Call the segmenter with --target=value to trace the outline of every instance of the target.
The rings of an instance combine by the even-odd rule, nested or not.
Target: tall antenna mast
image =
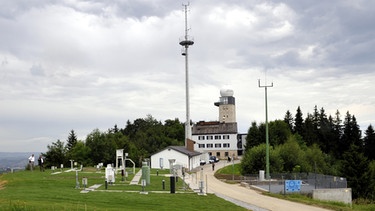
[[[190,113],[189,92],[189,86],[188,57],[188,50],[189,46],[194,44],[194,42],[193,38],[188,36],[187,18],[187,14],[189,3],[187,4],[183,4],[184,8],[185,16],[185,35],[182,39],[181,37],[180,40],[179,44],[183,47],[182,51],[182,55],[185,56],[185,74],[186,94],[186,112],[185,133],[185,147],[187,147],[187,140],[192,138],[191,137],[191,132],[190,117]]]

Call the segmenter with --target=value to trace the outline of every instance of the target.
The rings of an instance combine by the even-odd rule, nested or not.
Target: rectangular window
[[[201,148],[205,148],[205,144],[199,144],[198,147]]]
[[[215,135],[215,140],[220,140],[221,138],[221,136],[219,135]]]
[[[220,157],[220,152],[216,152],[216,157],[220,158],[218,157]]]
[[[211,135],[212,136],[207,136],[207,140],[213,140],[213,136]]]
[[[213,144],[207,144],[207,148],[213,148]]]
[[[221,148],[221,143],[215,143],[215,148]]]
[[[229,135],[223,135],[223,139],[229,139]]]
[[[229,153],[227,152],[225,152],[225,157],[228,157]]]
[[[225,148],[229,148],[230,147],[230,143],[224,143],[223,146]]]
[[[220,97],[220,102],[223,104],[228,104],[228,98],[226,97]]]

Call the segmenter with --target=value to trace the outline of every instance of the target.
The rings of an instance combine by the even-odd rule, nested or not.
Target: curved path
[[[263,195],[254,190],[240,186],[239,184],[228,184],[223,182],[219,180],[214,177],[214,172],[218,169],[222,168],[226,165],[230,165],[233,163],[228,163],[225,161],[221,161],[215,165],[215,171],[213,171],[211,165],[206,164],[203,168],[203,173],[204,181],[206,181],[205,188],[209,193],[213,193],[220,197],[221,197],[239,205],[245,207],[249,209],[263,211],[263,210],[292,211],[326,211],[327,209],[316,207],[298,203],[280,199],[275,198]],[[200,180],[201,172],[197,172],[196,180]]]

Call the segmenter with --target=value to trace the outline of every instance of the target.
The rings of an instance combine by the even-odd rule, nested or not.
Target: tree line
[[[277,120],[269,122],[270,164],[270,171],[275,173],[292,172],[315,172],[325,174],[341,176],[347,178],[348,186],[352,188],[353,198],[362,197],[375,199],[375,152],[375,135],[373,127],[369,125],[363,136],[355,117],[348,112],[342,121],[339,110],[332,116],[326,114],[322,107],[319,111],[315,105],[313,114],[307,113],[305,118],[299,106],[294,115],[288,110],[283,120]],[[170,145],[184,145],[185,131],[184,124],[177,119],[170,119],[163,122],[157,120],[150,115],[145,118],[138,118],[132,122],[128,120],[122,129],[116,125],[104,132],[97,129],[88,134],[84,140],[78,140],[74,130],[71,130],[66,141],[58,140],[47,146],[47,151],[44,155],[46,166],[70,165],[71,159],[85,166],[93,166],[99,163],[115,163],[115,155],[116,149],[122,149],[129,154],[129,158],[136,162],[136,166],[141,166],[142,160]],[[256,173],[260,170],[265,168],[265,123],[252,122],[247,134],[245,151],[241,163],[241,171],[243,175]]]
[[[47,152],[43,154],[45,158],[47,167],[54,166],[61,166],[59,164],[70,165],[70,159],[85,166],[93,166],[102,163],[106,164],[111,163],[115,163],[115,157],[116,149],[123,149],[136,164],[137,166],[141,166],[143,158],[148,158],[153,154],[166,147],[172,145],[184,145],[184,123],[181,123],[178,118],[174,119],[165,120],[164,123],[155,119],[150,115],[145,118],[139,118],[131,122],[128,120],[124,128],[120,128],[116,125],[102,133],[99,129],[95,129],[86,136],[85,140],[78,140],[75,131],[71,130],[65,144],[64,141],[58,140],[47,146]]]
[[[323,107],[319,110],[316,105],[312,114],[308,113],[305,118],[299,106],[294,117],[288,109],[283,120],[277,120],[269,122],[270,165],[270,172],[280,173],[287,172],[314,172],[345,177],[348,182],[348,186],[352,188],[353,198],[361,197],[366,198],[375,199],[375,133],[371,123],[367,128],[363,137],[355,116],[347,112],[342,121],[340,113],[337,109],[335,116],[327,115]],[[252,121],[246,140],[246,151],[241,163],[241,174],[254,174],[261,169],[265,169],[266,142],[265,133],[265,123],[258,124]]]

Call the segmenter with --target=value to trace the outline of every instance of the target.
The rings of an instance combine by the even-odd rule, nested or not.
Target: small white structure
[[[116,171],[125,169],[125,165],[124,152],[123,153],[124,149],[117,149],[116,152]],[[122,162],[120,163],[119,164],[119,159]]]
[[[112,166],[111,164],[108,164],[105,170],[105,178],[108,183],[111,184],[115,182],[115,170]]]
[[[152,155],[151,156],[151,168],[160,169],[170,169],[170,164],[169,160],[171,159],[175,159],[175,161],[173,165],[180,165],[190,170],[199,166],[200,164],[200,158],[202,153],[195,151],[189,150],[183,146],[170,146]]]
[[[263,170],[259,170],[259,181],[264,181],[265,179],[265,171]]]

